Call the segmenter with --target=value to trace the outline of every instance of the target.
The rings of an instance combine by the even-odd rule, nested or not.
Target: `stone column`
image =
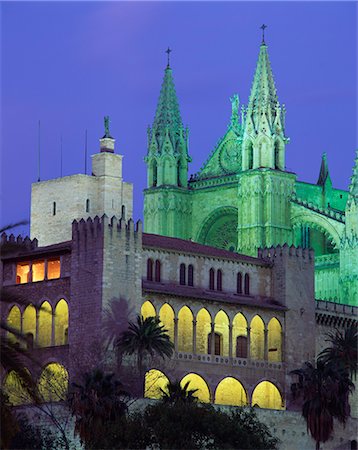
[[[231,324],[229,324],[229,358],[232,358],[233,356],[233,325]]]
[[[193,353],[195,356],[196,352],[196,326],[197,322],[194,318],[193,321]]]
[[[34,342],[36,347],[38,346],[39,328],[39,312],[40,312],[38,308],[36,308],[36,334]],[[21,314],[21,331],[22,329],[22,321],[23,317]]]
[[[174,319],[174,349],[177,353],[178,351],[178,319],[176,316]]]
[[[268,359],[268,331],[266,327],[264,330],[264,360],[267,361]]]
[[[251,347],[250,349],[251,341],[251,337],[250,335],[251,329],[248,325],[247,330],[247,358],[250,359],[251,357]]]
[[[55,317],[54,312],[51,308],[51,345],[54,346],[55,344]]]

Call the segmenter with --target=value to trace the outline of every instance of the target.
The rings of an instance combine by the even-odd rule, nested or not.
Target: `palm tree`
[[[93,448],[103,437],[106,427],[124,415],[127,409],[126,398],[128,395],[122,388],[122,384],[119,380],[115,378],[113,373],[105,374],[99,368],[83,375],[83,384],[72,383],[73,390],[69,395],[69,403],[72,413],[75,417],[75,432],[80,436],[81,442],[85,443],[86,447]]]
[[[194,395],[199,389],[188,389],[190,382],[189,380],[183,387],[179,381],[175,381],[173,382],[169,381],[166,387],[166,390],[160,388],[162,395],[162,399],[164,403],[172,403],[174,404],[179,402],[186,403],[194,403],[199,399]]]
[[[166,357],[171,357],[173,352],[174,346],[164,326],[160,324],[160,320],[156,317],[148,317],[144,319],[143,317],[138,315],[136,322],[129,322],[128,330],[124,331],[116,342],[117,348],[124,354],[137,354],[137,367],[141,381],[143,378],[143,360],[146,355],[148,355],[153,358],[156,354],[157,355],[164,359]]]

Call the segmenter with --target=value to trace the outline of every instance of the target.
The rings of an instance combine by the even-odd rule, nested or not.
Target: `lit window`
[[[58,303],[55,309],[54,321],[55,333],[55,345],[64,345],[68,344],[68,308],[67,304],[65,300],[61,299]]]
[[[39,311],[38,334],[38,347],[46,347],[51,346],[52,340],[52,310],[51,305],[46,300],[41,306]]]
[[[16,281],[17,284],[21,284],[26,283],[30,281],[30,265],[27,261],[26,263],[19,263],[17,264]]]
[[[55,279],[60,277],[60,259],[50,259],[52,260],[48,260],[47,273],[47,278],[50,279]]]
[[[32,264],[32,281],[37,282],[35,281],[40,281],[44,280],[45,274],[45,264],[43,260],[41,261],[34,261]]]

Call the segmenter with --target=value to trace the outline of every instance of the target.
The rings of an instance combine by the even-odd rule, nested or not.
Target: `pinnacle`
[[[350,194],[354,196],[358,196],[358,148],[356,151],[355,162],[355,164],[353,168],[353,174],[351,177],[351,181],[349,189]]]
[[[318,185],[323,186],[329,176],[329,172],[326,153],[323,153],[322,156],[320,171],[319,176],[317,183]]]

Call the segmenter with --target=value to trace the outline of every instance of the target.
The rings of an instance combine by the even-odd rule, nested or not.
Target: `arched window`
[[[245,390],[242,384],[237,380],[231,377],[227,377],[222,380],[218,385],[215,392],[215,404],[231,405],[236,406],[244,406],[248,403],[247,399],[247,395]]]
[[[13,306],[10,311],[7,317],[7,325],[12,328],[13,328],[19,332],[21,332],[21,315],[20,310],[17,306]],[[14,343],[18,343],[19,341],[16,335],[12,333],[8,332],[7,336],[10,341]]]
[[[158,260],[156,260],[155,265],[155,280],[156,282],[160,282],[161,280],[161,262]]]
[[[65,300],[61,299],[57,304],[55,310],[54,320],[55,334],[55,345],[68,345],[68,306]]]
[[[189,286],[193,286],[193,270],[194,272],[193,266],[191,263],[188,267],[188,284]]]
[[[184,352],[191,353],[193,349],[193,316],[191,310],[187,306],[183,306],[180,310],[178,314],[178,350]]]
[[[217,289],[218,291],[222,291],[222,272],[220,268],[217,272]]]
[[[124,219],[125,219],[126,215],[126,212],[125,205],[122,205],[121,210],[121,218]]]
[[[218,356],[222,355],[222,338],[221,334],[215,332],[214,335],[214,355]],[[211,354],[211,347],[212,337],[212,333],[209,333],[208,336],[208,354]]]
[[[86,201],[86,211],[87,213],[90,212],[90,201],[88,198]]]
[[[152,369],[145,373],[144,390],[144,398],[161,399],[163,396],[163,391],[167,392],[167,387],[169,383],[169,380],[164,373],[156,369]]]
[[[47,347],[52,345],[52,319],[53,319],[51,306],[49,302],[45,301],[41,306],[39,311],[38,334],[38,347]]]
[[[280,151],[279,143],[277,142],[276,141],[274,150],[275,164],[275,169],[280,169],[279,155]]]
[[[144,302],[141,307],[141,314],[144,320],[149,317],[156,317],[156,311],[153,305],[150,301],[148,301],[148,300]]]
[[[185,285],[186,283],[186,267],[184,263],[183,263],[181,264],[180,265],[180,285]]]
[[[157,163],[154,159],[152,168],[153,172],[153,187],[156,187],[157,185]]]
[[[189,390],[196,390],[194,396],[197,397],[199,402],[210,403],[210,392],[207,384],[205,380],[200,376],[194,373],[188,373],[180,382],[181,387],[185,386],[188,381],[189,383]]]
[[[284,409],[284,403],[280,392],[276,386],[272,383],[268,381],[263,381],[257,385],[254,390],[252,396],[252,406],[257,406],[261,408],[281,410]]]
[[[61,365],[57,363],[50,363],[45,367],[40,376],[38,382],[38,390],[41,396],[44,401],[58,401],[65,400],[68,388],[68,373],[66,369]]]
[[[250,283],[249,274],[246,273],[244,279],[244,291],[245,295],[249,295],[250,293]]]
[[[239,272],[237,275],[237,292],[238,294],[242,294],[242,274]]]
[[[153,281],[153,260],[149,258],[147,261],[147,280],[149,281]]]
[[[214,290],[215,289],[214,284],[214,279],[215,273],[213,268],[211,268],[209,272],[209,288],[210,290]]]
[[[253,167],[253,146],[251,142],[250,143],[248,147],[248,169],[252,169]]]
[[[31,397],[29,392],[24,386],[22,379],[16,371],[12,370],[6,375],[3,384],[3,391],[7,394],[9,403],[14,406],[23,404],[27,404],[31,403]],[[30,376],[30,373],[27,368],[21,369]]]
[[[53,202],[53,216],[57,215],[56,214],[56,202]]]
[[[247,337],[245,336],[237,336],[236,341],[236,357],[241,358],[247,358]]]
[[[26,307],[26,308],[23,313],[22,322],[22,331],[23,333],[26,337],[26,344],[28,348],[32,348],[34,342],[36,338],[36,311],[35,307],[31,304]]]

